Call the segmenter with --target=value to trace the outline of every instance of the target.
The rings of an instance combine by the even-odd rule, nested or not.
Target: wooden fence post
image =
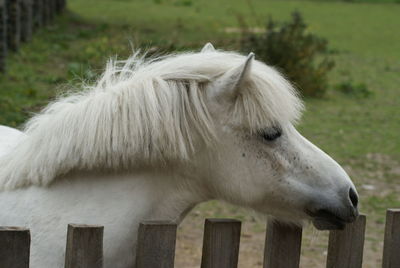
[[[302,230],[300,227],[293,225],[288,225],[277,221],[269,220],[267,226],[264,259],[264,268],[298,268],[300,261],[300,255],[302,235]]]
[[[400,209],[387,209],[386,220],[385,233],[384,240],[383,261],[382,268],[396,268],[400,267]]]
[[[54,18],[55,18],[56,10],[56,0],[48,0],[49,10],[49,21],[52,22],[53,22]]]
[[[21,41],[25,42],[30,41],[32,37],[33,23],[33,0],[22,0],[21,3]]]
[[[240,241],[241,223],[240,221],[229,219],[206,219],[204,229],[203,248],[202,255],[201,268],[236,268],[238,264],[238,257]]]
[[[50,14],[49,1],[51,0],[42,0],[43,9],[42,10],[42,24],[43,26],[47,26],[49,24],[50,20],[49,18]]]
[[[141,223],[139,227],[136,254],[136,268],[174,268],[174,263],[176,236],[177,225],[174,223],[163,221],[147,221]]]
[[[0,0],[0,73],[5,72],[6,68],[7,47],[7,8],[5,0]]]
[[[366,219],[366,215],[360,215],[355,222],[346,225],[344,230],[334,230],[330,232],[329,239],[327,262],[326,268],[362,268],[363,253]]]
[[[25,268],[29,268],[30,241],[30,233],[28,229],[13,227],[0,227],[0,267]]]
[[[40,13],[40,25],[41,27],[45,26],[46,22],[46,18],[45,17],[46,13],[45,10],[46,0],[35,0],[39,2],[38,4],[41,8],[37,11]]]
[[[6,0],[7,10],[7,31],[8,47],[10,50],[17,51],[20,45],[21,26],[20,23],[21,19],[20,8],[20,0]]]
[[[101,268],[103,265],[103,237],[104,227],[102,226],[85,225],[69,224],[68,227],[66,247],[65,262],[65,268]]]
[[[33,25],[34,31],[42,26],[42,0],[33,0]]]
[[[60,0],[55,0],[55,6],[56,14],[62,13],[61,12],[61,5],[62,7],[61,2]]]
[[[66,2],[65,0],[56,0],[56,9],[57,13],[61,13],[65,8]]]

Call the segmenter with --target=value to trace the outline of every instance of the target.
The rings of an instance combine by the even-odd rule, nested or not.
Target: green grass
[[[300,10],[311,26],[310,30],[329,39],[333,48],[343,51],[351,51],[357,55],[383,57],[387,59],[400,58],[400,36],[395,34],[399,28],[399,21],[400,5],[394,4],[357,4],[340,2],[290,1],[274,1],[256,0],[250,1],[256,13],[256,19],[246,1],[233,1],[227,0],[209,1],[205,0],[189,1],[191,5],[183,5],[183,1],[176,0],[157,1],[113,1],[111,5],[109,0],[70,0],[69,5],[72,10],[90,21],[112,23],[130,26],[133,32],[138,32],[141,37],[155,37],[155,39],[170,40],[185,44],[195,41],[213,40],[225,37],[224,30],[228,27],[238,27],[237,16],[243,16],[250,24],[261,23],[270,15],[277,19],[288,19],[290,14],[294,10]]]
[[[326,99],[320,100],[307,100],[308,108],[305,114],[303,123],[300,127],[312,140],[335,156],[346,160],[363,156],[369,153],[382,153],[390,155],[398,159],[400,151],[400,141],[398,137],[400,129],[400,104],[399,93],[397,84],[400,80],[395,71],[386,70],[386,61],[372,60],[368,58],[361,58],[350,55],[340,55],[335,57],[337,64],[336,70],[331,79],[332,84],[345,79],[349,75],[353,80],[364,82],[372,92],[372,96],[368,98],[353,98],[347,95],[333,94]],[[394,68],[400,68],[399,63],[393,63]]]

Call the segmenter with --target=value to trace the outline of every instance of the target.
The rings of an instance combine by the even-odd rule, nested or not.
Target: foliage
[[[344,82],[343,82],[336,85],[336,89],[345,94],[349,96],[351,96],[359,98],[366,98],[371,96],[372,95],[372,91],[368,89],[367,85],[364,83],[354,83],[349,80]]]
[[[326,56],[327,52],[327,41],[313,34],[307,32],[307,26],[299,12],[293,12],[291,21],[285,23],[279,27],[277,23],[271,19],[267,24],[265,33],[261,35],[256,34],[244,29],[244,32],[241,44],[244,51],[253,51],[257,57],[270,65],[274,66],[281,70],[299,89],[304,95],[309,96],[318,97],[323,96],[327,88],[327,73],[334,67],[334,61]]]

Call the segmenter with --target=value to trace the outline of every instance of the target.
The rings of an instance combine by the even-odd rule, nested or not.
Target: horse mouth
[[[346,223],[350,222],[342,218],[327,210],[319,210],[315,212],[307,211],[307,214],[311,216],[313,225],[319,230],[343,230],[346,224]]]

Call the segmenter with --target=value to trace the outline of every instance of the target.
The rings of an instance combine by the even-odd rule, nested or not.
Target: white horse
[[[0,127],[0,225],[30,227],[32,236],[31,255],[31,268],[63,267],[67,223],[97,224],[105,226],[104,243],[105,267],[134,267],[137,230],[140,221],[154,219],[162,219],[180,222],[195,204],[212,199],[223,200],[292,222],[311,220],[318,229],[340,228],[357,217],[357,194],[353,184],[344,170],[331,158],[299,134],[293,125],[300,117],[302,104],[292,86],[277,71],[254,59],[253,53],[246,57],[235,53],[216,50],[208,43],[200,53],[186,53],[147,60],[137,54],[123,62],[110,62],[104,74],[94,87],[86,86],[85,90],[57,100],[28,122],[23,132],[5,127]]]

